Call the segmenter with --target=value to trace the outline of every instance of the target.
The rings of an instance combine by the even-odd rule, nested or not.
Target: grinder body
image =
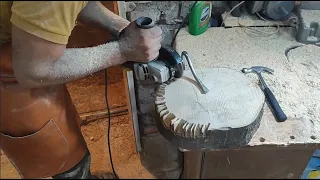
[[[162,83],[167,81],[173,78],[180,78],[183,74],[184,68],[184,64],[182,59],[180,55],[173,49],[169,47],[161,47],[158,58],[148,63],[134,63],[134,70],[135,78],[138,80],[150,80],[157,83]]]

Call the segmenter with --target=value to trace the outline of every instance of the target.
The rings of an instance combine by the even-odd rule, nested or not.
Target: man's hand
[[[162,35],[162,31],[159,27],[155,27],[148,29],[144,29],[138,28],[135,21],[129,24],[126,28],[124,34],[120,37],[119,41],[120,49],[122,55],[124,59],[124,61],[129,61],[146,63],[151,61],[158,57],[161,46]]]

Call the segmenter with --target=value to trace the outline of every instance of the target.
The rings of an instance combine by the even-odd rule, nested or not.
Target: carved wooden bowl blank
[[[263,110],[265,99],[264,95],[259,86],[251,81],[247,76],[239,71],[227,68],[210,68],[206,69],[198,69],[197,73],[202,82],[211,90],[206,94],[202,94],[190,71],[185,71],[183,77],[167,83],[163,84],[158,87],[156,101],[157,125],[160,132],[168,141],[182,149],[193,150],[213,149],[224,148],[237,148],[245,146],[249,142],[259,126]]]

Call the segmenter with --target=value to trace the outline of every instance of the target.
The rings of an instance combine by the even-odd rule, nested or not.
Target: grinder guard
[[[173,48],[169,47],[161,47],[158,58],[155,58],[157,59],[146,64],[142,63],[135,63],[134,66],[134,70],[135,78],[138,80],[145,80],[150,79],[154,81],[155,82],[162,83],[167,81],[173,77],[178,78],[182,77],[184,68],[184,64],[182,59],[181,57]]]
[[[158,59],[162,60],[167,63],[167,64],[175,69],[175,73],[174,76],[175,78],[179,78],[182,77],[183,73],[184,67],[183,61],[181,57],[173,48],[169,47],[162,47],[159,51],[159,57]]]

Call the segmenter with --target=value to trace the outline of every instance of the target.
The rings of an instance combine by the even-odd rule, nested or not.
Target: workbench
[[[320,147],[320,128],[319,103],[315,103],[311,108],[309,104],[312,99],[308,99],[307,93],[313,93],[313,102],[320,102],[320,96],[315,96],[320,90],[319,80],[314,80],[316,84],[311,92],[304,92],[304,88],[308,87],[307,81],[301,77],[301,72],[296,72],[296,64],[302,65],[300,62],[289,62],[288,53],[291,49],[303,45],[295,41],[294,30],[288,27],[282,27],[279,32],[273,35],[264,37],[258,36],[245,28],[236,27],[230,28],[219,27],[215,28],[210,28],[204,33],[198,36],[193,36],[188,33],[186,28],[181,30],[177,36],[175,48],[178,52],[187,51],[191,57],[195,69],[221,67],[228,67],[240,71],[243,67],[260,66],[265,66],[275,70],[274,75],[263,74],[264,77],[269,87],[274,93],[284,111],[288,117],[287,121],[280,123],[276,121],[268,106],[265,106],[260,126],[249,143],[247,147],[239,149],[226,149],[202,152],[184,152],[185,156],[184,169],[184,178],[300,178],[315,149]],[[319,74],[309,71],[309,76],[315,79],[319,79]],[[301,100],[300,104],[306,104],[301,112],[297,112],[296,108]],[[254,82],[258,83],[258,79],[256,75],[248,75]],[[315,68],[320,68],[320,61],[318,57],[318,61],[314,64]],[[259,28],[265,31],[274,31],[275,28]],[[311,49],[316,49],[309,45]],[[308,116],[312,110],[312,115]],[[309,53],[316,52],[311,50]]]
[[[276,121],[268,106],[264,106],[263,115],[258,129],[247,146],[239,149],[220,149],[201,151],[189,151],[178,147],[180,151],[178,153],[176,145],[169,143],[157,130],[155,116],[155,92],[157,85],[150,81],[135,81],[132,70],[124,70],[124,77],[126,82],[129,113],[132,117],[136,141],[136,150],[140,153],[143,164],[157,178],[178,178],[182,162],[184,167],[183,178],[299,178],[302,174],[315,149],[320,147],[320,88],[320,75],[319,46],[299,44],[295,39],[294,29],[289,27],[281,27],[275,34],[261,37],[258,33],[247,28],[236,27],[234,17],[224,23],[228,28],[220,27],[210,28],[203,34],[196,36],[189,35],[186,27],[180,31],[175,42],[175,48],[179,54],[183,51],[187,51],[196,70],[203,68],[226,67],[240,71],[243,67],[259,66],[265,66],[274,70],[274,75],[262,74],[265,80],[271,90],[275,95],[280,105],[289,118],[281,124]],[[276,27],[259,27],[259,31],[274,32]],[[240,24],[251,25],[256,25],[256,20],[246,19]],[[246,74],[254,83],[258,83],[258,77],[254,74]],[[184,155],[184,161],[181,160],[181,151]],[[171,169],[169,173],[163,169]]]

